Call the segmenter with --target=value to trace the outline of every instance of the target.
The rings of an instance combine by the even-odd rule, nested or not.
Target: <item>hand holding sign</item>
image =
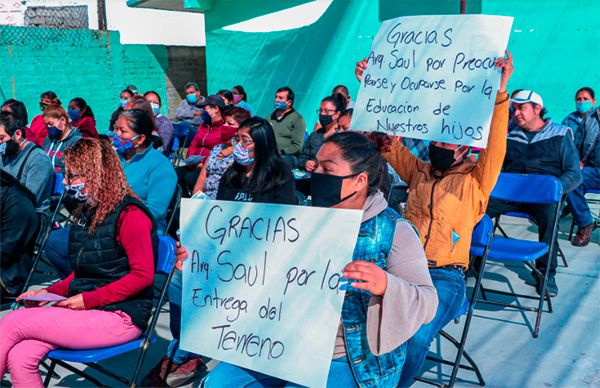
[[[512,54],[506,49],[506,54],[507,58],[499,58],[495,60],[495,66],[501,70],[501,74],[500,85],[498,91],[501,92],[505,92],[507,89],[507,85],[508,81],[514,70]]]
[[[362,282],[354,282],[350,285],[355,288],[365,290],[376,296],[383,296],[387,287],[387,276],[385,271],[373,263],[359,260],[349,263],[343,270],[343,276],[348,279],[353,280],[359,280]]]

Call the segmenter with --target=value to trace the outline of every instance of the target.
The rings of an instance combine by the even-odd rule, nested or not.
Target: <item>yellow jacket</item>
[[[405,217],[418,229],[430,267],[439,267],[449,265],[460,265],[467,268],[469,263],[469,252],[473,228],[485,213],[490,193],[494,187],[501,171],[506,151],[506,138],[508,122],[508,93],[497,93],[487,148],[481,151],[477,163],[467,159],[462,163],[447,170],[441,178],[433,176],[431,164],[425,163],[415,156],[396,138],[393,142],[390,152],[383,155],[398,174],[410,187]]]

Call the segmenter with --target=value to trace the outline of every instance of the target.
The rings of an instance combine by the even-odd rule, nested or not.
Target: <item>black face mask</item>
[[[0,144],[0,156],[4,156],[11,157],[15,155],[19,152],[20,146],[15,140],[11,139],[6,142]]]
[[[455,160],[454,156],[455,150],[449,150],[442,148],[436,146],[431,143],[429,145],[429,155],[432,166],[437,170],[444,171],[450,168],[454,164]]]
[[[326,174],[314,173],[311,174],[311,190],[312,206],[321,207],[331,207],[342,202],[356,194],[355,192],[341,199],[341,191],[344,178],[345,179],[353,177],[361,173],[359,173],[343,176],[338,176]]]
[[[333,119],[331,115],[325,115],[319,114],[319,122],[322,127],[325,128],[331,124],[332,122],[333,124]]]

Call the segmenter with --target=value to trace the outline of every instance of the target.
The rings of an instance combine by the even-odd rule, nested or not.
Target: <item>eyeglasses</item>
[[[319,114],[324,114],[331,115],[337,112],[337,110],[333,109],[316,109],[316,113]]]
[[[240,144],[245,148],[250,145],[254,143],[253,140],[249,139],[242,139],[238,136],[234,136],[233,138],[232,136],[232,143],[234,146],[238,144]]]

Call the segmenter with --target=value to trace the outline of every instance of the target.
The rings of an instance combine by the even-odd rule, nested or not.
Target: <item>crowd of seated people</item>
[[[300,191],[312,206],[363,210],[361,228],[377,228],[376,238],[359,235],[353,261],[344,268],[345,278],[363,280],[358,284],[372,295],[366,311],[356,308],[362,301],[346,297],[330,366],[328,385],[359,387],[376,378],[382,386],[409,386],[420,373],[432,340],[460,311],[465,297],[472,229],[486,213],[493,218],[512,211],[530,214],[538,225],[540,242],[552,241],[552,207],[490,200],[490,195],[501,172],[553,175],[561,182],[568,206],[578,228],[572,245],[587,246],[595,224],[584,193],[600,189],[600,114],[592,88],[582,87],[575,95],[576,109],[559,124],[549,119],[542,97],[534,91],[518,89],[510,97],[506,89],[513,70],[511,53],[494,62],[501,74],[486,148],[473,157],[469,146],[432,141],[425,143],[379,133],[362,133],[351,127],[354,103],[346,86],[337,84],[319,104],[313,131],[307,135],[305,118],[294,107],[296,96],[288,85],[275,90],[274,110],[257,117],[241,84],[205,97],[195,81],[184,85],[182,100],[171,119],[158,91],[151,90],[141,94],[133,84],[123,89],[115,100],[116,107],[104,131],[98,131],[93,110],[83,98],[73,98],[65,108],[54,91],[41,93],[40,112],[29,124],[26,106],[16,99],[4,101],[0,115],[0,134],[2,223],[0,233],[2,256],[0,283],[3,302],[51,292],[68,298],[48,308],[41,302],[30,302],[0,319],[0,376],[9,371],[14,386],[42,386],[37,364],[48,351],[61,347],[92,348],[114,345],[138,337],[146,327],[152,298],[153,260],[158,234],[167,233],[167,216],[180,186],[184,196],[196,199],[298,205]],[[168,288],[171,341],[166,353],[142,380],[141,386],[181,386],[206,373],[208,359],[180,348],[183,261],[188,257],[187,248],[178,244],[176,268]],[[63,205],[70,222],[52,225],[43,252],[61,279],[47,288],[32,290],[21,289],[32,265],[33,243],[40,229],[38,213],[49,212],[51,191],[59,178],[64,185]],[[266,385],[286,387],[286,381],[221,362],[202,380],[205,387]],[[402,180],[408,189],[408,205],[401,216],[389,205],[390,180]],[[556,254],[539,258],[535,266],[542,272],[549,266],[548,291],[551,297],[558,295]],[[363,326],[349,346],[345,324],[351,321]],[[356,63],[355,74],[359,82],[369,62],[365,60]],[[175,152],[182,152],[183,166],[170,161]],[[351,360],[359,358],[371,367],[358,368]],[[541,279],[533,272],[537,292],[541,292]]]

